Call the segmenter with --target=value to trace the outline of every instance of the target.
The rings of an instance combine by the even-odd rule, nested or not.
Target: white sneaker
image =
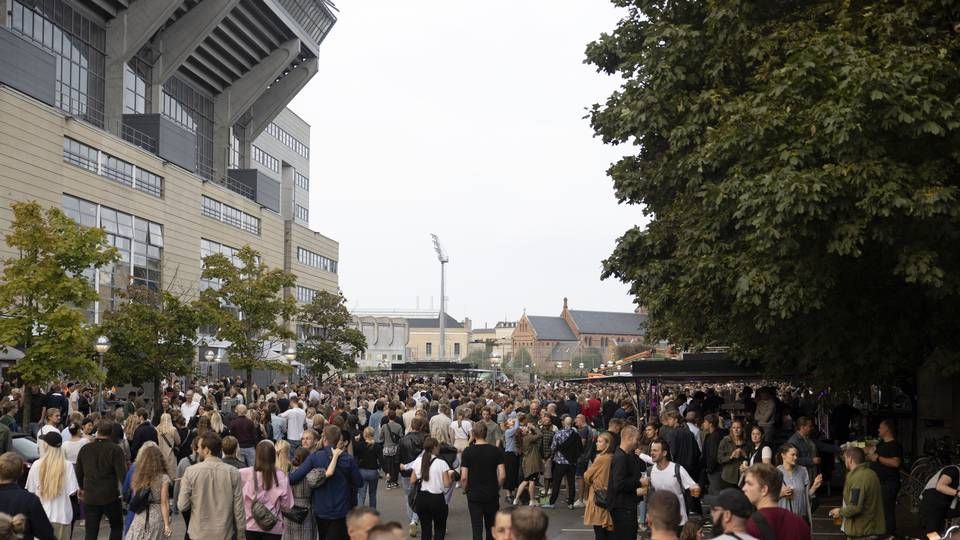
[[[418,529],[419,529],[418,525],[420,525],[416,522],[411,522],[409,526],[409,536],[413,538],[417,537],[419,532]]]
[[[572,506],[574,508],[584,508],[585,504],[583,500],[582,499],[580,500],[576,500]]]

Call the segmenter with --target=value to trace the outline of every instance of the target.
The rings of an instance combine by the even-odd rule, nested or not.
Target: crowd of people
[[[0,420],[0,445],[9,443],[9,432],[36,433],[40,457],[26,472],[22,458],[4,446],[0,458],[0,525],[27,537],[68,539],[81,523],[86,540],[96,539],[106,517],[112,540],[157,540],[171,536],[173,520],[180,515],[186,526],[185,539],[313,540],[418,537],[443,540],[451,529],[448,517],[452,498],[462,492],[469,514],[472,539],[542,539],[563,492],[566,509],[580,512],[597,539],[698,538],[711,534],[719,538],[808,540],[820,489],[831,477],[835,456],[847,467],[842,506],[831,511],[847,538],[887,538],[896,534],[895,506],[903,455],[891,421],[881,422],[876,448],[841,447],[824,439],[822,431],[833,429],[833,441],[843,441],[849,421],[816,431],[817,406],[809,394],[782,387],[675,388],[653,403],[637,402],[626,393],[596,385],[535,384],[493,386],[488,382],[438,378],[336,377],[318,384],[245,385],[236,380],[169,382],[155,404],[145,400],[142,391],[131,392],[98,411],[89,389],[56,384],[46,393],[5,387]],[[940,530],[960,492],[960,469],[947,467],[934,478],[920,507],[925,529]],[[378,494],[396,489],[402,494],[406,522],[379,523]],[[27,399],[31,405],[29,418],[22,415]]]

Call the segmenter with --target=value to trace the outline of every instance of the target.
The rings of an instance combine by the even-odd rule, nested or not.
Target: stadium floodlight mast
[[[439,323],[440,339],[439,359],[444,361],[446,353],[445,330],[445,264],[449,262],[449,257],[440,245],[439,239],[436,234],[431,234],[435,250],[439,261],[441,265],[441,285]]]

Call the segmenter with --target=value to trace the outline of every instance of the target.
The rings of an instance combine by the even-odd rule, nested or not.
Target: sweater
[[[885,531],[885,523],[879,479],[874,471],[865,463],[861,463],[847,473],[844,485],[843,496],[843,506],[840,510],[840,514],[844,519],[843,530],[846,535],[855,537],[877,535],[882,535]]]

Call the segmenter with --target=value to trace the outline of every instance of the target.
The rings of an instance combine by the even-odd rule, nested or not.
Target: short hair
[[[488,430],[486,425],[482,422],[473,423],[472,432],[475,438],[480,439],[486,440]]]
[[[858,447],[846,447],[843,452],[843,456],[852,460],[855,464],[859,464],[865,462],[865,455],[864,450]]]
[[[146,419],[149,418],[149,413],[145,408],[141,407],[136,410],[136,415],[140,418]]]
[[[639,438],[639,429],[635,426],[631,425],[627,425],[622,428],[620,432],[620,436],[621,440],[624,440],[634,438]]]
[[[346,518],[347,523],[349,523],[363,518],[368,515],[372,515],[379,518],[380,514],[376,509],[368,506],[357,506],[350,510],[347,515]]]
[[[24,463],[22,458],[14,452],[8,451],[0,456],[0,479],[5,483],[17,482],[20,478],[23,471]]]
[[[782,486],[782,477],[780,472],[777,468],[770,464],[762,463],[756,463],[748,468],[747,474],[752,476],[761,487],[766,487],[768,490],[767,496],[776,501],[779,497]]]
[[[202,446],[202,447],[208,450],[213,456],[220,457],[222,456],[222,440],[219,434],[211,430],[207,430],[197,436],[198,441],[199,439],[198,448]]]
[[[97,434],[102,437],[109,437],[113,435],[114,427],[114,422],[107,420],[100,420],[97,426]]]
[[[658,438],[650,442],[651,448],[653,444],[658,444],[661,446],[661,450],[670,456],[670,448],[669,444],[665,439]]]
[[[222,452],[226,455],[235,455],[239,446],[239,441],[233,436],[229,435],[222,438],[221,444]]]
[[[797,429],[808,426],[812,426],[813,422],[809,417],[803,416],[797,419],[796,424]]]
[[[373,527],[368,531],[367,536],[368,540],[395,540],[395,533],[402,531],[403,528],[401,524],[395,521],[393,521],[384,524],[382,523]]]
[[[537,507],[524,506],[515,509],[511,516],[511,531],[512,535],[515,540],[545,540],[549,522],[548,517],[544,511]]]
[[[889,418],[885,418],[878,423],[885,425],[891,433],[891,434],[896,435],[897,431],[895,422]]]
[[[676,531],[680,524],[681,519],[680,512],[680,506],[678,498],[673,492],[662,490],[657,490],[650,495],[647,504],[649,520],[651,524],[651,528],[660,531]]]
[[[626,424],[625,420],[621,418],[612,418],[608,423],[608,430],[615,433],[614,427],[618,428],[620,431]]]
[[[341,430],[338,426],[334,425],[329,425],[324,428],[323,433],[323,437],[329,445],[334,446],[338,445],[341,439]]]

